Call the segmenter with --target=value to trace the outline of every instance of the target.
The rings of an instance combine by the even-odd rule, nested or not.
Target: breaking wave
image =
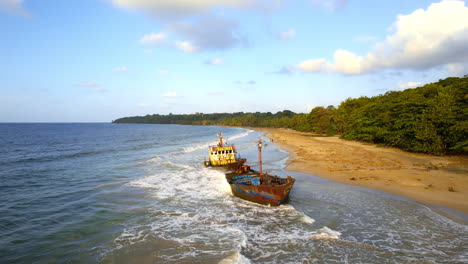
[[[154,200],[145,221],[140,221],[127,223],[123,232],[114,241],[114,251],[124,250],[128,246],[136,247],[143,246],[152,241],[164,241],[169,247],[158,253],[164,261],[174,262],[199,258],[219,256],[219,263],[247,263],[256,262],[263,258],[271,258],[273,263],[281,260],[277,258],[279,240],[281,245],[289,247],[306,248],[315,240],[310,238],[328,235],[331,238],[339,238],[340,233],[328,228],[316,229],[313,218],[297,210],[290,204],[273,207],[255,204],[233,196],[223,170],[210,169],[202,167],[193,167],[169,161],[160,162],[155,164],[159,166],[151,175],[133,180],[126,185],[144,189],[149,197]],[[286,257],[292,257],[290,252],[280,252],[278,256]]]
[[[200,144],[183,148],[182,151],[184,153],[188,153],[215,145],[219,142],[217,141],[210,141],[212,142],[207,142]],[[226,139],[225,138],[225,143],[229,143],[230,141],[238,139],[249,135],[254,130],[246,130],[245,132],[235,135],[231,136]]]
[[[312,234],[311,238],[315,240],[324,239],[340,239],[341,233],[333,230],[325,226],[326,227],[324,227],[312,232]]]

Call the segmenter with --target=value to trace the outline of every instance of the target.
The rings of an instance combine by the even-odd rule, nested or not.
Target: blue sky
[[[0,0],[0,81],[0,122],[107,122],[124,116],[177,113],[188,114],[198,112],[275,112],[287,109],[297,112],[309,112],[313,107],[335,105],[349,97],[372,96],[394,90],[402,90],[451,76],[462,76],[468,73],[468,8],[464,1],[445,1],[299,0],[84,0],[77,1],[25,0]]]

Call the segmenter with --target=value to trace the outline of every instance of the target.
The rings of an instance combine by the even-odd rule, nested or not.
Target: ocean
[[[248,202],[235,197],[231,193],[222,169],[205,168],[203,162],[207,157],[207,146],[217,143],[216,132],[222,132],[228,143],[235,144],[240,156],[247,159],[254,169],[258,166],[255,140],[267,140],[262,132],[241,128],[168,125],[149,125],[68,123],[4,124],[0,125],[0,263],[283,263],[468,263],[468,226],[456,222],[415,201],[377,191],[334,183],[314,176],[284,171],[288,153],[269,142],[263,153],[265,171],[283,176],[292,175],[297,181],[291,193],[289,203],[278,207],[269,207]]]

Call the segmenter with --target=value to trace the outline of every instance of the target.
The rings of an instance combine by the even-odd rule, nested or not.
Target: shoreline
[[[468,157],[460,156],[433,156],[425,154],[411,153],[394,148],[384,147],[353,141],[344,140],[337,137],[322,137],[312,133],[300,132],[294,130],[278,128],[248,128],[265,132],[267,137],[272,139],[274,143],[290,153],[285,170],[312,175],[339,183],[376,190],[412,199],[429,206],[440,213],[440,206],[446,207],[456,212],[444,212],[448,214],[454,214],[455,219],[458,212],[462,214],[457,217],[465,218],[468,213]]]

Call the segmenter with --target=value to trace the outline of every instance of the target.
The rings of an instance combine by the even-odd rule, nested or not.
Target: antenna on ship
[[[219,139],[218,147],[223,147],[223,141],[222,132],[218,132],[217,134]]]

